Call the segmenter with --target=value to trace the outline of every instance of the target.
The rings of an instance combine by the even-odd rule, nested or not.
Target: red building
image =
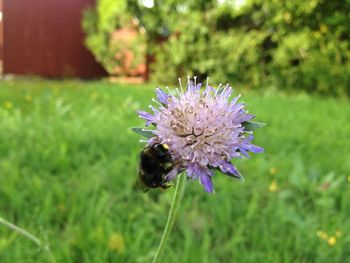
[[[94,0],[0,0],[0,9],[2,4],[3,46],[0,51],[2,51],[3,69],[4,74],[10,73],[17,74],[31,74],[52,77],[73,77],[92,78],[102,76],[106,74],[102,67],[97,63],[92,55],[84,46],[84,34],[81,27],[82,13],[85,8],[94,4]]]

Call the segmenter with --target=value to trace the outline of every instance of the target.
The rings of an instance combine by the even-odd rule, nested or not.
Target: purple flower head
[[[152,100],[158,104],[157,107],[150,106],[153,114],[139,110],[139,116],[146,121],[146,125],[153,124],[155,128],[152,132],[153,136],[149,139],[148,144],[156,142],[168,145],[170,153],[176,166],[167,174],[167,180],[172,180],[181,172],[185,170],[189,179],[197,179],[204,187],[205,191],[210,192],[214,191],[212,180],[214,170],[218,170],[234,178],[243,179],[236,167],[230,162],[234,158],[250,157],[248,152],[256,153],[263,152],[262,148],[251,143],[253,138],[252,130],[247,130],[246,125],[255,116],[246,112],[244,104],[238,103],[239,95],[230,100],[232,89],[230,85],[222,86],[221,84],[216,89],[208,85],[201,91],[201,83],[197,85],[195,77],[194,82],[188,80],[186,89],[184,92],[180,81],[180,90],[176,89],[177,95],[173,95],[158,88],[156,92],[158,98]]]

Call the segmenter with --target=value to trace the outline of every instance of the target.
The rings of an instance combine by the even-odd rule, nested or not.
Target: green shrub
[[[279,86],[293,87],[297,89],[303,89],[312,92],[317,92],[321,94],[328,94],[341,95],[346,94],[350,82],[350,78],[347,73],[350,65],[346,58],[348,51],[348,44],[344,41],[340,41],[334,38],[330,35],[321,35],[319,31],[313,32],[308,29],[302,32],[290,34],[282,40],[274,52],[274,60],[272,65],[274,78]]]
[[[144,60],[144,54],[143,50],[140,50],[137,45],[145,42],[144,38],[141,34],[130,44],[126,46],[126,45],[120,42],[112,40],[111,35],[117,29],[130,25],[133,17],[127,11],[127,1],[123,0],[98,0],[95,8],[89,8],[84,11],[82,23],[83,30],[86,34],[85,43],[87,47],[106,70],[110,74],[114,74],[114,71],[117,66],[123,67],[124,56],[116,57],[117,52],[122,53],[126,50],[132,50],[135,58],[133,62],[134,66]]]
[[[280,89],[296,89],[323,94],[341,95],[350,94],[349,59],[349,27],[344,24],[347,20],[346,9],[341,3],[334,4],[320,1],[304,2],[300,1],[284,3],[272,0],[266,1],[255,0],[248,2],[245,6],[238,8],[231,4],[218,5],[211,10],[191,10],[191,14],[180,13],[178,21],[173,26],[168,41],[155,48],[156,62],[153,66],[153,79],[159,82],[168,82],[179,76],[187,75],[210,76],[214,82],[229,81],[256,88],[272,85]]]
[[[159,83],[173,83],[174,79],[190,75],[197,75],[201,80],[209,75],[214,82],[232,82],[255,88],[273,86],[279,89],[295,89],[327,95],[350,95],[350,77],[348,73],[350,68],[350,18],[348,14],[350,10],[350,1],[326,1],[318,0],[308,1],[250,0],[239,6],[230,0],[221,4],[217,1],[205,1],[201,0],[183,1],[176,0],[154,1],[153,8],[146,8],[141,1],[125,0],[119,9],[110,7],[108,12],[103,12],[103,6],[117,6],[110,0],[100,0],[92,18],[87,17],[92,14],[87,11],[85,22],[88,34],[87,43],[99,61],[103,63],[107,69],[117,62],[110,58],[116,51],[108,43],[109,35],[115,27],[125,27],[125,17],[136,16],[146,31],[147,54],[156,60],[152,65],[151,79]],[[135,52],[142,46],[135,43]]]

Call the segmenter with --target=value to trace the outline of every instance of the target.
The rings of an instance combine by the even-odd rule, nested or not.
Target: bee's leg
[[[162,184],[160,187],[165,190],[166,189],[170,188],[170,187],[174,185],[170,184]]]

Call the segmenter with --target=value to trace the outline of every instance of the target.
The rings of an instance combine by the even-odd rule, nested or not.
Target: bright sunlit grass
[[[37,236],[44,242],[48,242],[57,262],[149,262],[159,241],[166,219],[173,191],[154,190],[145,194],[134,189],[138,168],[138,156],[142,146],[137,135],[127,129],[144,123],[136,115],[136,109],[146,108],[154,93],[152,85],[121,85],[98,82],[68,81],[47,81],[36,79],[21,79],[0,83],[0,215]],[[315,97],[302,94],[286,95],[271,92],[259,93],[237,90],[242,94],[249,110],[259,116],[256,120],[268,124],[256,134],[255,143],[265,148],[265,154],[254,156],[249,161],[241,160],[239,166],[245,182],[233,181],[220,173],[215,175],[216,195],[207,195],[197,181],[191,182],[187,189],[165,254],[168,262],[343,262],[350,256],[350,179],[350,106],[348,101]],[[48,258],[32,242],[0,225],[0,262],[44,262]]]

